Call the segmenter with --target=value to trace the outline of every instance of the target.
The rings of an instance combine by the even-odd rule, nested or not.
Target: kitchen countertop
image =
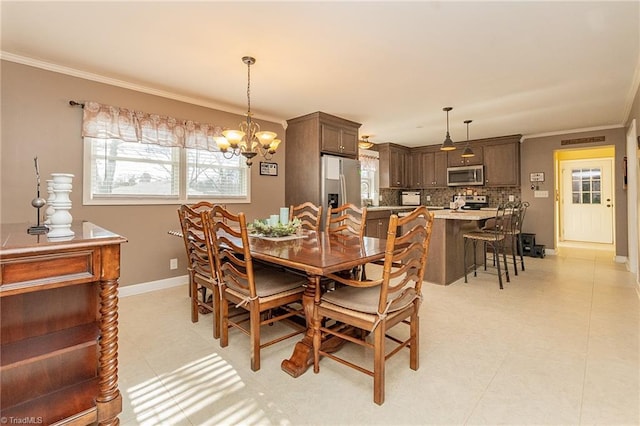
[[[443,219],[466,220],[484,220],[495,217],[496,214],[495,211],[471,210],[456,211],[448,210],[443,210],[434,212],[434,219]]]
[[[396,205],[398,206],[368,206],[367,209],[369,211],[376,211],[397,210],[412,210],[419,206],[402,206]],[[425,206],[430,210],[440,210],[444,209],[444,207],[438,206]]]

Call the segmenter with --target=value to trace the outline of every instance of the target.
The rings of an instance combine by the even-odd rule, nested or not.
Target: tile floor
[[[579,425],[640,425],[640,390],[639,347],[640,305],[634,277],[623,265],[614,263],[610,252],[560,248],[557,255],[526,259],[526,269],[500,292],[495,275],[481,274],[466,284],[461,280],[448,286],[425,285],[421,316],[420,367],[417,372],[408,368],[408,354],[398,354],[387,362],[386,403],[379,407],[372,402],[372,378],[329,360],[322,360],[319,375],[310,371],[295,380],[279,369],[281,360],[289,357],[295,338],[263,350],[261,371],[252,373],[249,366],[248,338],[236,331],[231,334],[229,347],[222,349],[212,337],[211,316],[202,316],[199,323],[191,324],[186,286],[123,298],[120,302],[119,386],[123,396],[123,411],[120,418],[123,425],[223,425],[250,424],[273,425],[492,425],[496,424]],[[371,356],[359,348],[344,347],[357,359],[370,362]]]

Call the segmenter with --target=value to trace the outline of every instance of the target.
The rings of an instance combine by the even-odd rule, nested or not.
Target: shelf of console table
[[[0,229],[0,305],[1,346],[0,351],[0,417],[10,419],[23,419],[42,424],[67,424],[80,425],[96,423],[104,425],[118,425],[118,415],[121,411],[121,397],[117,384],[117,292],[120,267],[120,246],[127,239],[88,222],[75,222],[72,227],[75,235],[64,240],[51,240],[45,235],[28,235],[26,224],[3,224]]]

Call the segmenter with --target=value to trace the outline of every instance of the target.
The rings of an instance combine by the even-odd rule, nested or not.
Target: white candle
[[[283,208],[280,208],[280,213],[279,220],[280,218],[280,223],[284,224],[288,224],[289,220],[289,208],[285,207],[281,207]]]

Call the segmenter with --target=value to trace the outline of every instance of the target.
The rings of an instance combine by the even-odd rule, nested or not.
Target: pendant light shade
[[[369,149],[373,147],[374,143],[369,141],[369,136],[362,136],[362,141],[361,139],[358,143],[359,148],[364,149]]]
[[[449,126],[449,112],[454,108],[450,107],[444,107],[442,110],[446,112],[447,122],[447,128],[445,140],[443,142],[440,149],[444,151],[448,151],[455,150],[456,148],[451,138],[450,139]]]
[[[467,141],[466,146],[461,156],[462,157],[466,158],[475,156],[475,154],[471,148],[470,149],[469,140],[469,124],[473,121],[471,120],[465,120],[464,123],[466,124],[467,128]]]

